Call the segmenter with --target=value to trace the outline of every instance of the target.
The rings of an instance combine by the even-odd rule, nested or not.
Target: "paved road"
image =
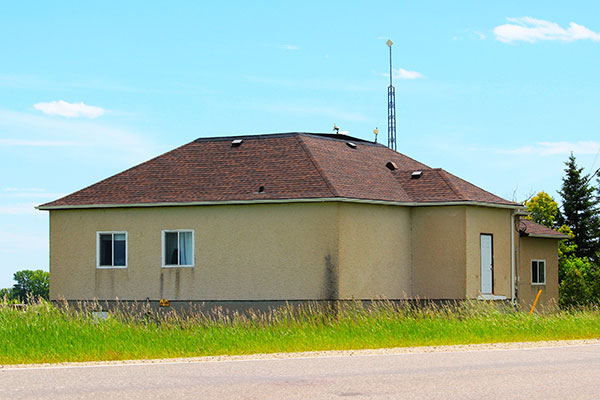
[[[600,399],[600,345],[579,345],[565,347],[437,353],[396,354],[287,359],[118,365],[9,369],[0,370],[0,399],[6,399],[216,399],[334,399],[338,398],[409,399]]]

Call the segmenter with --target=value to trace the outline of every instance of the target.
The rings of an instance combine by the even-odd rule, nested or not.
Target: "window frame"
[[[161,231],[161,268],[195,268],[195,233],[194,229],[169,229]],[[191,264],[187,264],[183,265],[179,264],[165,264],[166,259],[165,255],[166,247],[166,233],[178,233],[178,245],[177,249],[180,249],[180,237],[179,233],[190,232],[192,235],[191,244]],[[179,256],[178,261],[179,263]]]
[[[96,231],[96,269],[128,269],[128,231]],[[104,234],[112,234],[112,265],[101,265],[100,262],[101,258],[100,249],[101,251],[100,236]],[[114,234],[125,234],[125,266],[114,266]]]
[[[546,275],[547,277],[546,260],[544,259],[531,259],[531,264],[530,262],[531,270],[531,285],[536,286],[541,286],[546,285]],[[535,282],[533,280],[533,263],[537,261],[537,267],[538,281],[539,281],[539,273],[540,263],[543,263],[544,277],[544,281],[542,282]]]

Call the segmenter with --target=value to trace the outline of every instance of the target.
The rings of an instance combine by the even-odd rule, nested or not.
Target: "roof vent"
[[[356,149],[357,147],[357,145],[355,143],[351,142],[346,142],[347,145],[351,148]]]
[[[411,177],[411,179],[419,179],[421,176],[423,172],[419,170],[420,171],[416,171],[412,172]]]
[[[243,140],[244,139],[236,139],[231,142],[231,147],[238,147],[242,144]]]
[[[397,169],[398,169],[397,164],[394,162],[393,162],[389,161],[391,162],[386,163],[386,167],[391,170],[393,171]]]

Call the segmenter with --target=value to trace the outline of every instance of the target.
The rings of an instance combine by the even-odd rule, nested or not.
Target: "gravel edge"
[[[432,346],[408,347],[351,350],[337,350],[282,353],[262,353],[246,355],[228,355],[158,359],[121,360],[117,361],[64,362],[60,363],[26,364],[10,364],[0,365],[0,370],[36,368],[57,368],[128,365],[147,364],[182,363],[214,362],[233,361],[262,360],[326,357],[357,356],[391,354],[419,354],[426,353],[459,352],[505,350],[527,349],[589,345],[600,345],[600,338],[594,339],[564,340],[492,343],[478,344]]]

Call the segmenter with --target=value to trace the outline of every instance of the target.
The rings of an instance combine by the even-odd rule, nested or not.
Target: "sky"
[[[565,162],[571,150],[587,173],[600,167],[600,109],[600,3],[595,1],[552,2],[544,1],[406,1],[200,2],[118,1],[88,2],[49,1],[4,3],[0,19],[0,287],[11,287],[13,272],[24,269],[48,269],[48,212],[35,210],[35,206],[61,197],[197,138],[280,132],[331,132],[334,123],[351,136],[373,141],[373,129],[379,127],[379,142],[387,143],[387,87],[389,83],[389,51],[385,40],[393,39],[393,77],[396,90],[397,150],[432,167],[440,167],[506,199],[520,202],[543,189],[557,199]]]

